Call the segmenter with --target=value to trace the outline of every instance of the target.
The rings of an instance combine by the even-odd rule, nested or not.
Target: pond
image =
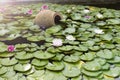
[[[0,80],[115,80],[119,80],[120,74],[120,10],[96,7],[92,6],[74,5],[64,4],[64,5],[49,3],[44,4],[40,2],[39,4],[17,5],[5,5],[0,7]],[[62,19],[59,23],[44,30],[40,29],[39,26],[34,24],[34,20],[36,16],[40,11],[43,6],[48,6],[48,9],[54,11],[61,13]]]

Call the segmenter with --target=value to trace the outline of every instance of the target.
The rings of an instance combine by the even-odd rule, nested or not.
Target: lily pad
[[[95,56],[95,53],[93,52],[89,52],[87,53],[86,53],[80,56],[80,59],[87,61],[93,60]]]
[[[4,66],[10,66],[14,65],[18,62],[15,58],[9,59],[11,58],[6,58],[1,60],[1,64]]]
[[[55,26],[54,26],[50,28],[46,29],[46,33],[53,34],[58,32],[63,28],[59,25]]]
[[[70,34],[75,33],[76,29],[73,27],[69,28],[66,28],[63,32],[63,33],[67,33]]]
[[[109,19],[105,21],[108,22],[106,23],[110,25],[113,24],[111,25],[120,24],[120,19]]]
[[[63,46],[58,48],[60,49],[58,50],[65,51],[69,51],[73,50],[73,47],[71,46]]]
[[[81,14],[77,13],[73,13],[75,14],[71,14],[71,18],[74,20],[81,20],[82,16],[81,18]]]
[[[66,67],[63,71],[63,75],[67,77],[76,77],[80,75],[81,73],[79,69],[75,67],[70,68],[70,69]]]
[[[110,34],[106,34],[100,37],[104,40],[111,41],[113,38],[114,37]]]
[[[7,58],[7,57],[11,57],[15,55],[15,53],[10,53],[12,52],[8,53],[10,52],[4,52],[0,54],[0,57]]]
[[[48,64],[48,60],[43,60],[37,59],[33,59],[31,63],[32,64],[35,66],[44,66]]]
[[[63,59],[64,61],[74,63],[79,61],[80,60],[79,56],[71,55],[69,56],[65,56]]]
[[[15,56],[15,58],[16,58],[20,60],[27,60],[33,58],[33,54],[31,53],[27,53],[23,51],[22,52],[18,52]]]
[[[57,61],[61,61],[65,55],[63,54],[58,54],[60,53],[56,54],[56,56],[52,58],[52,60]]]
[[[48,63],[48,65],[46,65],[46,68],[49,70],[55,71],[59,71],[64,69],[64,64],[60,62],[51,62],[53,63]]]
[[[97,71],[93,72],[82,69],[82,73],[86,75],[91,77],[95,77],[99,76],[102,72],[101,71]]]
[[[36,42],[37,41],[41,41],[45,39],[44,36],[31,36],[26,38],[28,39],[26,40]]]
[[[99,63],[95,61],[90,61],[92,62],[88,62],[83,65],[84,69],[88,70],[89,71],[97,71],[101,70],[101,66],[102,67]]]
[[[112,59],[106,61],[109,63],[120,63],[120,57],[119,56],[116,56]]]
[[[116,77],[120,75],[120,67],[116,67],[112,69],[103,73],[106,75],[112,77]]]
[[[0,70],[0,75],[1,75],[7,72],[7,71],[6,67],[1,67]]]
[[[33,54],[34,56],[35,57],[39,59],[49,59],[55,56],[56,55],[48,52],[38,51],[37,51]]]
[[[107,59],[112,59],[114,56],[112,52],[112,51],[106,49],[104,50],[100,50],[99,53],[98,51],[96,55],[99,57]]]
[[[24,72],[28,71],[32,68],[31,64],[27,64],[21,65],[23,64],[18,64],[14,66],[14,70],[20,72]]]

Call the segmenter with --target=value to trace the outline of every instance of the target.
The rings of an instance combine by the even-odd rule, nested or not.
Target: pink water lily
[[[48,5],[43,5],[41,8],[41,10],[45,10],[49,9]]]
[[[85,16],[85,18],[89,19],[91,16]]]
[[[5,8],[0,8],[0,11],[1,13],[5,11]]]
[[[8,49],[7,47],[8,52],[14,52],[15,50],[15,46],[13,45],[8,45]]]
[[[31,9],[27,11],[27,14],[31,15],[33,12]]]

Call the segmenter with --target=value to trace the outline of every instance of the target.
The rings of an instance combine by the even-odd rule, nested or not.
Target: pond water
[[[0,7],[0,80],[115,80],[119,80],[120,74],[120,10],[110,9],[91,6],[75,5],[64,4],[64,5],[48,3],[44,4],[40,3],[38,4],[27,4],[17,5],[5,5]],[[50,27],[45,30],[41,30],[39,26],[34,24],[34,20],[36,16],[40,11],[42,7],[47,5],[51,11],[55,11],[61,13],[62,17],[63,17],[59,24]]]

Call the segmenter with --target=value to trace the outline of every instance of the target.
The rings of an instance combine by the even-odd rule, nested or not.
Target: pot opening
[[[55,24],[59,24],[61,19],[62,18],[58,15],[56,15],[54,20]]]

